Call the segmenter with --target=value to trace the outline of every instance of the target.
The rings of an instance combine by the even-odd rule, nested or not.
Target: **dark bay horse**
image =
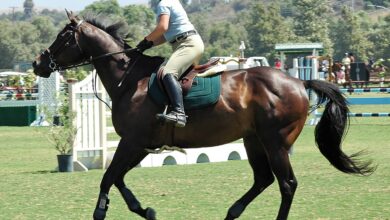
[[[116,132],[120,135],[121,139],[112,161],[102,178],[97,204],[93,215],[93,219],[104,219],[108,208],[108,193],[113,184],[117,187],[127,204],[129,209],[146,219],[156,219],[155,211],[151,208],[143,208],[132,192],[124,183],[124,175],[149,154],[144,148],[158,149],[164,145],[192,148],[221,145],[242,138],[254,176],[253,186],[239,199],[231,207],[227,212],[226,219],[236,219],[241,215],[249,203],[275,181],[274,175],[279,184],[282,199],[277,218],[287,219],[297,184],[289,159],[288,152],[304,126],[309,111],[309,102],[306,89],[311,89],[317,94],[321,103],[326,103],[323,115],[315,130],[315,139],[320,151],[333,166],[344,173],[352,174],[367,175],[374,171],[369,162],[358,162],[355,157],[344,154],[341,148],[341,143],[348,125],[348,107],[345,99],[337,87],[327,82],[314,80],[303,81],[289,77],[277,70],[267,67],[259,67],[225,72],[221,73],[221,92],[218,103],[202,109],[188,111],[189,118],[185,128],[176,128],[171,125],[161,125],[155,118],[155,114],[163,112],[164,107],[156,105],[147,94],[148,82],[151,74],[162,63],[162,58],[146,56],[133,50],[125,54],[115,52],[124,50],[125,45],[118,33],[121,27],[120,23],[103,25],[97,18],[82,20],[68,12],[70,22],[58,35],[52,45],[33,62],[34,72],[39,76],[48,77],[53,71],[72,67],[86,61],[92,62],[112,100],[112,119]],[[130,67],[130,74],[123,76]],[[121,87],[117,86],[125,78]]]

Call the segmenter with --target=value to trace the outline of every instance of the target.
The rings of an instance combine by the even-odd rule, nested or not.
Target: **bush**
[[[69,102],[67,96],[62,100],[62,103],[58,110],[59,123],[56,125],[53,124],[48,134],[49,141],[53,143],[56,150],[61,154],[71,154],[72,152],[74,142],[77,132],[77,128],[73,125],[73,120],[76,114],[70,110]]]

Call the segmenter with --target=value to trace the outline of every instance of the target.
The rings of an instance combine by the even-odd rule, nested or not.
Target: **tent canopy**
[[[0,72],[0,77],[13,76],[25,76],[29,74],[25,73],[19,72],[10,71],[6,71],[4,72]]]
[[[284,44],[276,44],[275,46],[275,50],[278,51],[285,53],[312,53],[313,51],[322,52],[324,48],[322,43],[286,43]]]

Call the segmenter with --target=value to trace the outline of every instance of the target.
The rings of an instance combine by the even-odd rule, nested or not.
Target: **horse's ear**
[[[80,19],[75,15],[74,15],[72,11],[67,11],[69,10],[65,9],[66,12],[69,20],[74,23],[77,23]]]
[[[74,18],[73,12],[71,11],[69,12],[66,8],[65,10],[69,20],[70,20],[71,22],[72,18]]]
[[[69,20],[72,22],[76,22],[80,19],[75,15],[74,15],[72,11],[67,11],[69,10],[65,9],[66,13],[66,15],[68,15]]]

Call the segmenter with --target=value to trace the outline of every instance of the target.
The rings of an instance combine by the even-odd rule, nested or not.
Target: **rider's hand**
[[[141,42],[140,41],[136,47],[141,53],[150,48],[153,47],[153,41],[148,41],[145,37]]]

